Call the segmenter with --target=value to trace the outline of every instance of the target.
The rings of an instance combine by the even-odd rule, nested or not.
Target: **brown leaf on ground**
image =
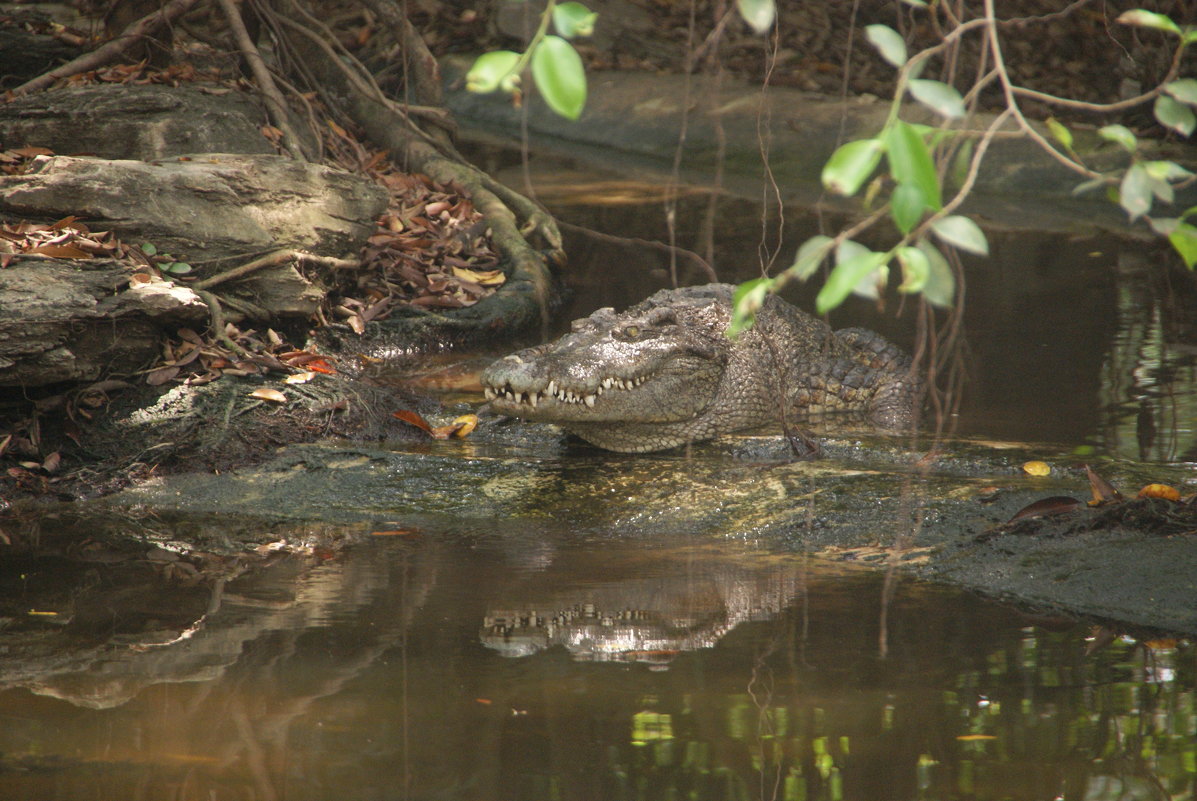
[[[1107,481],[1096,473],[1089,465],[1084,465],[1091,489],[1092,499],[1088,505],[1095,506],[1114,501],[1121,501],[1123,497],[1120,492]]]

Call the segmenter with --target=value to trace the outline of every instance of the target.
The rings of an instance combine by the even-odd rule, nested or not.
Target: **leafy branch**
[[[1074,150],[1072,132],[1056,119],[1047,119],[1047,129],[1056,146],[1026,119],[1018,105],[1019,98],[1029,98],[1075,111],[1112,112],[1151,102],[1155,118],[1164,127],[1188,138],[1197,126],[1197,79],[1177,78],[1184,50],[1197,39],[1197,29],[1180,26],[1165,15],[1138,9],[1121,14],[1119,24],[1161,31],[1179,39],[1169,70],[1159,85],[1135,98],[1108,104],[1085,103],[1015,86],[1006,68],[992,0],[985,0],[983,17],[955,23],[938,44],[909,56],[903,36],[884,24],[866,26],[866,39],[897,72],[895,90],[886,121],[875,136],[847,142],[836,149],[824,166],[820,179],[828,191],[850,198],[865,188],[864,206],[873,210],[861,221],[833,237],[818,234],[802,243],[791,266],[776,276],[747,281],[737,289],[735,314],[728,333],[732,336],[751,323],[764,298],[793,280],[808,280],[830,259],[832,267],[815,301],[820,314],[839,306],[851,293],[877,300],[888,284],[890,263],[896,263],[902,274],[898,292],[921,295],[933,305],[950,306],[955,296],[955,278],[940,247],[945,246],[987,256],[987,238],[973,220],[954,212],[971,192],[984,156],[995,135],[1009,120],[1051,157],[1086,179],[1075,193],[1103,186],[1133,221],[1141,217],[1169,241],[1191,270],[1197,263],[1197,226],[1187,220],[1197,215],[1197,205],[1174,217],[1149,217],[1154,203],[1172,203],[1177,189],[1193,182],[1197,177],[1173,161],[1144,159],[1134,133],[1122,125],[1108,125],[1097,131],[1100,137],[1123,148],[1131,160],[1126,168],[1105,174],[1091,169]],[[993,64],[965,96],[948,83],[920,77],[928,60],[978,28],[984,32]],[[995,81],[1000,84],[1006,107],[974,142],[948,126],[968,115],[981,89]],[[873,251],[853,238],[888,217],[901,237],[887,250]],[[906,95],[944,120],[939,129],[901,119]],[[949,202],[943,202],[945,179],[953,154],[958,188]],[[911,7],[928,9],[923,0],[902,0]],[[874,178],[884,159],[885,170]]]

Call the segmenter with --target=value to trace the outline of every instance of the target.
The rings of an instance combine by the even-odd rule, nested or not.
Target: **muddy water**
[[[334,558],[289,559],[225,584],[190,606],[196,626],[160,631],[116,573],[96,573],[111,588],[108,614],[56,632],[58,668],[6,684],[0,695],[0,799],[665,799],[1003,799],[1191,797],[1197,789],[1197,665],[1191,644],[1117,637],[1091,652],[1088,625],[1036,618],[953,590],[883,576],[732,542],[575,539],[562,530],[510,531],[497,528],[472,532],[392,530]],[[172,605],[169,591],[154,603]]]

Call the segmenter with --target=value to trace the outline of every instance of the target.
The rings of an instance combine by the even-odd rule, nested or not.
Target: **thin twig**
[[[629,244],[686,258],[702,271],[711,282],[717,282],[719,279],[713,267],[697,253],[681,247],[654,240],[650,240],[633,237],[625,237],[609,234],[562,221],[557,224],[563,229],[573,231],[597,240],[614,244]]]

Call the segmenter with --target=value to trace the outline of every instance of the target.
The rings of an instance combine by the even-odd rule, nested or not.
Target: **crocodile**
[[[915,424],[922,388],[908,355],[876,333],[858,327],[833,331],[826,323],[771,295],[755,314],[755,325],[732,340],[725,333],[731,319],[734,287],[728,284],[714,284],[660,291],[620,314],[606,307],[572,323],[572,331],[557,340],[513,353],[489,365],[480,378],[492,412],[555,424],[600,448],[623,452],[651,452],[708,439],[727,433],[835,412],[851,412],[886,431],[910,430]]]

